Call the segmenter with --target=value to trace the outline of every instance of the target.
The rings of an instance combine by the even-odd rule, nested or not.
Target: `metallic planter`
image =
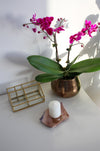
[[[59,96],[66,98],[73,97],[74,96],[79,92],[80,88],[80,82],[78,77],[74,77],[76,78],[66,80],[62,79],[58,79],[51,82],[51,87],[54,92]]]

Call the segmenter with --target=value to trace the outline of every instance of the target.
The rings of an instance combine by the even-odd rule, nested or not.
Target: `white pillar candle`
[[[60,102],[59,102],[55,100],[53,102],[52,100],[49,104],[49,115],[53,118],[57,118],[61,116],[61,106]]]

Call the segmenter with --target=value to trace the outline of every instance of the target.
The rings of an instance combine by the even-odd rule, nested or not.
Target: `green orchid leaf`
[[[47,73],[52,74],[60,74],[64,72],[64,71],[61,65],[54,61],[48,58],[42,56],[34,55],[32,56],[30,56],[27,58],[30,64],[39,70],[40,70]]]
[[[70,63],[71,65],[74,64],[74,63],[77,59],[79,56],[80,55],[76,56],[74,60]]]
[[[49,82],[60,78],[64,76],[62,75],[54,75],[43,73],[45,74],[41,74],[35,77],[36,81],[43,82]]]
[[[74,63],[76,61],[79,56],[80,55],[76,56],[74,60],[70,63],[67,65],[66,70],[69,70]]]
[[[92,59],[87,59],[76,63],[71,66],[70,71],[71,72],[77,72],[81,74],[81,73],[94,72],[100,70],[100,58],[96,58]]]

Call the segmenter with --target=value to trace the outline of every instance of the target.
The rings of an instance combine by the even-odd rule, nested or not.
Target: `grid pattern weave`
[[[14,112],[17,111],[21,110],[28,107],[41,103],[45,101],[45,97],[42,89],[40,83],[39,83],[34,80],[34,81],[29,82],[25,83],[22,83],[22,84],[7,88],[7,91],[9,100],[12,107],[12,109]]]

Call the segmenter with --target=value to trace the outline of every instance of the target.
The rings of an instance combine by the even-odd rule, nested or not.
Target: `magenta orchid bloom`
[[[31,23],[28,24],[32,24],[36,27],[32,28],[33,33],[34,32],[42,33],[40,32],[42,31],[42,32],[47,32],[45,33],[49,35],[46,37],[51,36],[55,33],[60,33],[60,31],[64,31],[64,28],[63,23],[67,22],[65,20],[65,19],[60,18],[57,20],[57,24],[59,24],[55,27],[57,28],[54,28],[50,27],[52,22],[54,19],[55,18],[51,16],[51,17],[38,18],[37,20],[36,15],[37,14],[33,14],[33,16],[30,20]],[[36,26],[39,26],[40,27],[41,31],[39,31],[38,32]],[[27,26],[27,24],[22,25],[25,26]]]
[[[51,16],[51,17],[36,18],[36,14],[33,14],[32,18],[30,19],[30,23],[24,24],[22,25],[25,26],[28,28],[29,28],[29,24],[32,24],[33,26],[32,31],[35,33],[39,33],[37,34],[43,33],[46,35],[43,35],[43,39],[49,38],[49,40],[53,42],[53,47],[57,48],[56,49],[56,61],[59,62],[60,60],[58,56],[58,49],[57,45],[58,47],[56,36],[56,34],[59,34],[60,32],[65,30],[65,26],[66,20],[62,18],[58,18],[54,27],[51,26],[52,23],[54,19],[55,18]],[[70,36],[69,41],[70,45],[69,43],[69,48],[65,49],[68,51],[68,54],[72,47],[73,46],[77,44],[81,44],[81,47],[83,47],[83,43],[80,43],[80,39],[81,40],[83,36],[87,35],[91,37],[93,32],[97,32],[98,27],[99,29],[100,22],[97,24],[92,24],[91,21],[85,20],[85,27],[80,30],[82,31],[79,31],[79,32],[75,34]],[[75,40],[78,43],[74,44]],[[69,59],[67,59],[68,61],[66,62],[69,62]],[[36,27],[38,26],[39,28]]]
[[[60,33],[60,31],[64,31],[63,26],[61,26],[56,28],[55,27],[54,32]]]
[[[85,28],[82,28],[82,30],[76,34],[71,36],[70,37],[70,42],[69,40],[70,44],[73,44],[74,41],[77,41],[81,40],[82,36],[85,36],[86,34],[90,36],[91,37],[93,36],[91,35],[92,33],[97,31],[98,27],[95,23],[94,25],[90,23],[92,22],[91,21],[87,21],[86,19],[85,24]]]
[[[83,28],[78,32],[73,35],[70,36],[69,41],[69,46],[66,50],[66,61],[65,59],[66,67],[64,63],[64,68],[62,65],[61,58],[59,58],[58,44],[57,41],[57,34],[58,34],[65,30],[66,24],[66,20],[62,18],[58,18],[53,28],[52,25],[53,20],[54,22],[54,17],[50,17],[36,18],[36,14],[33,14],[32,18],[30,19],[30,23],[29,23],[22,25],[28,28],[31,27],[33,32],[35,35],[35,33],[42,34],[43,32],[43,39],[47,39],[48,38],[52,43],[52,45],[55,49],[55,60],[42,56],[38,55],[32,55],[28,57],[27,58],[30,64],[37,69],[45,73],[41,74],[40,74],[35,77],[35,81],[36,80],[39,82],[49,82],[55,80],[62,79],[66,80],[77,79],[78,81],[78,78],[77,78],[80,74],[85,73],[94,72],[100,70],[100,58],[98,58],[88,59],[76,62],[77,59],[79,55],[77,55],[71,62],[70,59],[70,52],[73,46],[79,44],[80,44],[81,47],[85,46],[80,41],[85,35],[89,35],[87,36],[92,37],[92,33],[95,32],[97,32],[100,27],[100,22],[97,24],[92,24],[91,21],[86,20]],[[62,90],[66,91],[65,89]],[[77,84],[80,85],[80,83]]]
[[[53,32],[55,32],[59,33],[61,33],[59,32],[64,30],[62,25],[54,29],[51,27],[50,26],[52,22],[54,19],[54,17],[48,17],[40,18],[36,19],[36,14],[34,14],[32,18],[30,20],[31,23],[35,25],[40,26],[40,29],[41,27],[42,31],[46,31],[48,35],[51,35],[49,36],[53,35]],[[32,28],[33,32],[36,32],[36,28]],[[62,20],[58,19],[59,22]]]
[[[36,14],[33,14],[32,18],[30,19],[30,23],[25,24],[22,25],[27,27],[29,24],[32,24],[34,27],[32,29],[33,32],[36,33],[41,34],[39,33],[43,33],[46,35],[42,37],[44,38],[43,39],[49,38],[49,41],[50,39],[53,43],[53,47],[57,48],[56,49],[56,59],[58,63],[60,60],[58,56],[58,50],[57,46],[56,33],[58,33],[58,34],[62,31],[64,31],[64,25],[66,21],[66,20],[62,18],[58,18],[56,23],[55,28],[51,27],[52,22],[54,19],[55,18],[51,16],[51,17],[36,18]],[[40,27],[40,29],[38,28],[36,28],[36,26]]]

